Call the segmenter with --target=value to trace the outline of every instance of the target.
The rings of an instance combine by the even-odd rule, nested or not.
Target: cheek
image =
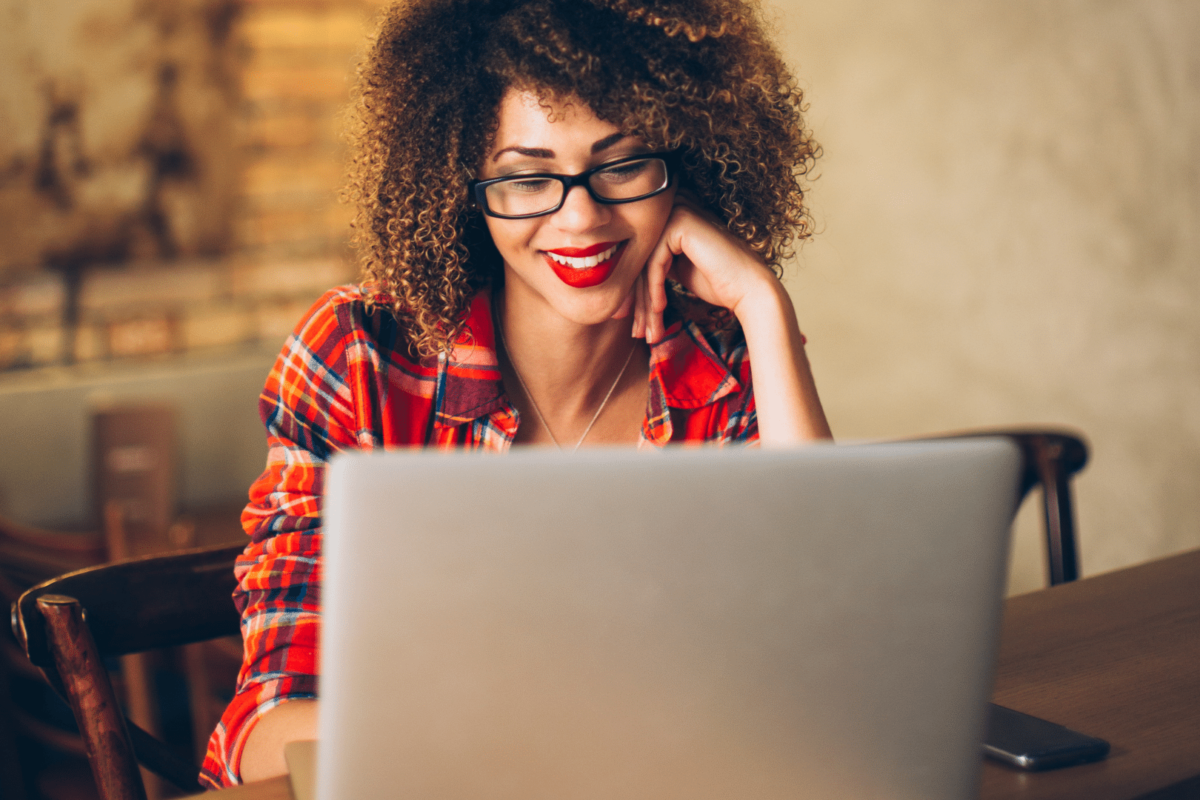
[[[532,227],[529,223],[512,220],[503,220],[490,217],[486,217],[486,224],[494,244],[502,257],[506,261],[511,261],[529,241],[532,235]]]
[[[485,223],[493,241],[497,248],[503,250],[503,244],[506,240],[506,232],[501,220],[498,220],[492,217],[485,217]]]
[[[645,250],[647,256],[660,239],[662,233],[666,226],[673,208],[673,191],[650,199],[643,208],[638,209],[639,215],[634,223],[639,236],[639,246]]]

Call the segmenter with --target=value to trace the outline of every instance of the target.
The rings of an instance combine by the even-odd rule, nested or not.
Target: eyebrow
[[[511,151],[527,157],[543,159],[552,159],[556,156],[553,150],[541,148],[530,148],[519,146],[513,146],[502,149],[493,155],[493,162],[502,155]],[[626,134],[618,132],[598,140],[591,147],[591,152],[595,154],[605,150],[626,138]]]

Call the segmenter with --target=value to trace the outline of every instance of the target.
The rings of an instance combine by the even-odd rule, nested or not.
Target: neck
[[[548,417],[552,411],[584,414],[593,409],[608,390],[631,350],[640,343],[631,336],[632,318],[611,320],[596,325],[583,325],[565,319],[550,310],[512,302],[510,293],[501,292],[495,301],[497,322],[503,326],[503,336],[510,368],[515,365],[521,377]]]
[[[544,304],[515,302],[511,292],[499,292],[495,299],[494,312],[499,330],[497,340],[500,365],[507,394],[523,415],[517,443],[551,443],[545,429],[553,430],[553,441],[569,451],[585,438],[589,444],[636,441],[644,414],[648,371],[648,349],[643,341],[632,339],[632,319],[605,320],[597,324],[579,324],[565,319]]]

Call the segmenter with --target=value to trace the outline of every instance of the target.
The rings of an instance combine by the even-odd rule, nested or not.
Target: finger
[[[647,286],[649,303],[648,308],[650,312],[660,313],[666,308],[666,299],[665,282],[672,269],[675,254],[664,235],[655,248],[647,262],[644,272]]]
[[[665,244],[661,243],[648,261],[645,271],[644,292],[646,311],[646,338],[649,343],[657,343],[662,337],[663,329],[662,314],[667,304],[665,282],[675,256]]]
[[[632,299],[633,310],[632,338],[644,338],[646,334],[646,308],[643,288],[644,278],[644,273],[639,273],[631,289],[630,295]]]
[[[657,327],[661,329],[661,320],[660,316],[654,313],[650,306],[648,280],[644,279],[639,286],[640,302],[643,309],[643,336],[649,343],[653,343],[658,340],[655,336],[655,320],[658,320]]]
[[[679,255],[674,259],[671,270],[671,275],[674,280],[694,292],[694,288],[696,275],[696,268],[694,263],[685,255]]]

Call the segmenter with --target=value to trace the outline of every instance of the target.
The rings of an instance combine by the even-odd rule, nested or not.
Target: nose
[[[585,187],[576,185],[569,190],[562,206],[553,216],[555,224],[565,230],[581,232],[590,230],[607,223],[611,216],[610,208],[593,200]]]

